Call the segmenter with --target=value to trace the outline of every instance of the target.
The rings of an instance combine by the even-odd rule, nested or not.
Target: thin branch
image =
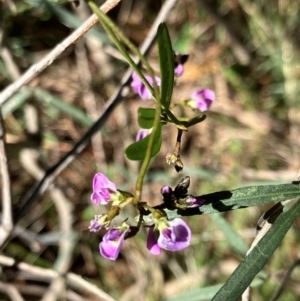
[[[39,267],[33,266],[24,262],[18,262],[14,259],[6,256],[0,255],[0,265],[7,266],[13,266],[21,271],[27,273],[31,280],[36,280],[48,282],[58,277],[59,273],[51,269],[47,269]],[[100,298],[100,300],[107,301],[116,301],[116,300],[96,286],[88,282],[81,277],[73,273],[67,273],[65,277],[68,285],[72,288],[76,290],[80,290],[94,295]],[[26,279],[26,274],[22,276]]]
[[[283,278],[273,295],[269,301],[276,301],[280,296],[283,290],[285,285],[292,273],[294,269],[300,265],[300,259],[299,257],[289,269],[285,276]]]
[[[0,282],[0,292],[5,293],[9,296],[11,300],[18,301],[24,301],[23,297],[21,295],[17,289],[14,285],[2,282]]]
[[[34,200],[45,192],[56,177],[67,167],[69,163],[73,161],[75,157],[83,151],[95,133],[97,133],[108,117],[119,103],[124,95],[126,86],[128,85],[131,79],[131,69],[129,68],[123,77],[120,85],[115,92],[106,103],[98,119],[84,136],[75,145],[71,151],[59,160],[59,162],[47,170],[43,178],[38,182],[36,184],[21,204],[21,209],[17,212],[16,219],[20,217],[26,209]],[[159,24],[165,20],[168,14],[177,1],[178,0],[167,0],[164,4],[150,30],[146,39],[141,47],[141,53],[144,54],[149,50],[154,41]]]
[[[0,106],[6,101],[15,93],[20,90],[23,86],[27,84],[47,67],[52,64],[54,60],[62,54],[69,46],[75,42],[89,30],[94,25],[98,22],[97,18],[94,14],[76,30],[62,42],[56,46],[53,50],[40,61],[36,64],[32,65],[18,80],[13,83],[3,90],[0,94]],[[108,0],[99,8],[105,13],[106,13],[115,7],[121,0]]]
[[[60,276],[65,274],[69,269],[72,259],[72,253],[75,242],[75,236],[72,230],[72,224],[73,218],[72,214],[73,206],[63,193],[55,184],[50,187],[50,195],[57,211],[60,231],[64,235],[60,237],[58,255],[53,266],[58,273],[58,278],[53,279],[47,291],[41,300],[44,301],[53,301],[59,299],[64,292],[65,282],[65,278]],[[20,160],[23,166],[34,178],[39,179],[43,176],[44,172],[39,166],[37,161],[38,155],[38,151],[34,149],[24,149],[20,155]]]

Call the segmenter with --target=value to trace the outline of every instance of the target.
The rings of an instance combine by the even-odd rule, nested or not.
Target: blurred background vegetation
[[[249,185],[292,182],[299,167],[300,106],[298,102],[300,69],[300,21],[299,0],[261,0],[195,1],[179,1],[168,15],[166,21],[175,50],[190,54],[183,76],[177,79],[173,96],[175,103],[188,98],[195,89],[201,87],[214,89],[217,96],[206,121],[192,128],[183,136],[182,158],[185,168],[179,175],[165,161],[166,154],[173,151],[176,139],[176,128],[170,125],[164,127],[162,149],[151,165],[146,178],[142,199],[152,205],[161,203],[160,188],[164,185],[175,186],[186,174],[191,177],[190,193],[197,195]],[[55,184],[63,193],[67,203],[72,206],[71,215],[75,246],[70,254],[68,270],[96,285],[117,300],[210,300],[219,287],[229,276],[242,259],[246,249],[254,238],[257,221],[269,206],[239,210],[220,215],[191,217],[187,220],[193,231],[192,246],[185,251],[173,253],[164,252],[158,257],[151,256],[145,246],[146,232],[142,231],[134,238],[127,240],[117,262],[110,262],[100,257],[98,250],[100,237],[88,231],[89,221],[100,210],[90,204],[91,182],[95,172],[105,173],[123,190],[133,191],[140,163],[128,161],[124,156],[124,149],[134,141],[138,130],[137,107],[152,107],[152,101],[143,101],[130,90],[86,149],[57,177]],[[26,163],[26,150],[36,150],[39,169],[44,170],[52,166],[73,147],[98,117],[105,103],[119,84],[128,66],[97,24],[85,37],[69,47],[61,56],[26,87],[15,94],[1,109],[5,119],[9,169],[11,177],[14,210],[17,211],[36,180]],[[81,24],[91,14],[84,1],[77,6],[71,3],[52,0],[5,0],[0,3],[0,91],[14,81],[32,65],[37,62]],[[29,209],[16,221],[19,230],[2,250],[2,254],[36,266],[56,269],[61,234],[58,199],[48,192],[36,199]],[[297,261],[299,254],[299,236],[300,220],[298,220],[261,274],[253,284],[253,300],[269,300],[289,268]],[[108,14],[137,46],[143,42],[162,5],[162,1],[146,1],[124,0]],[[2,266],[0,282],[14,285],[23,294],[24,300],[40,300],[47,290],[50,282],[32,279],[16,269]],[[295,269],[288,280],[281,295],[277,300],[291,301],[300,299],[299,269]],[[102,300],[92,295],[78,291],[67,300]],[[152,66],[158,71],[157,49],[154,44],[148,56]],[[229,223],[236,231],[236,237],[229,239],[226,230]],[[1,289],[0,300],[8,300],[5,290]],[[240,248],[235,245],[240,238],[244,243]],[[29,122],[36,117],[37,128]],[[125,213],[135,216],[136,212],[129,210]]]

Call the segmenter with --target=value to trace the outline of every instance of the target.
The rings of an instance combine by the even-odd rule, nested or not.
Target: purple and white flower
[[[186,105],[194,109],[197,109],[201,111],[202,112],[204,112],[210,109],[211,106],[215,99],[215,93],[213,90],[207,89],[199,89],[195,91],[194,91],[191,96],[191,99],[187,100],[184,101],[185,105]]]
[[[108,231],[103,237],[102,241],[99,245],[99,250],[101,255],[105,258],[111,260],[116,260],[122,248],[124,241],[126,233],[130,230],[128,225],[124,223],[121,227],[117,228],[113,228],[109,230]]]
[[[162,218],[156,221],[156,225],[154,230],[150,228],[149,231],[147,241],[147,248],[152,254],[157,255],[160,253],[160,249],[164,249],[170,251],[178,251],[186,248],[190,245],[191,235],[191,231],[187,224],[183,220],[179,218],[175,218],[175,219],[171,221],[167,221],[166,218]],[[153,231],[156,229],[160,232],[158,238],[154,235],[158,232]]]
[[[106,205],[110,201],[111,195],[117,192],[116,185],[108,179],[105,175],[101,173],[97,173],[94,177],[93,182],[93,192],[91,196],[91,200],[94,204],[101,205]]]

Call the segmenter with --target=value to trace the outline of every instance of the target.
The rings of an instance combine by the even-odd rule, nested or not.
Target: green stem
[[[153,129],[148,142],[147,149],[137,180],[136,185],[136,192],[133,199],[133,204],[137,206],[140,200],[142,189],[143,184],[143,180],[150,162],[152,151],[154,144],[155,133],[159,130],[161,110],[161,105],[160,92],[155,80],[154,72],[150,65],[143,55],[140,53],[139,49],[132,44],[129,39],[126,38],[122,32],[97,6],[93,1],[88,1],[88,4],[92,10],[97,16],[101,24],[113,41],[119,50],[123,55],[128,62],[131,67],[139,76],[144,84],[154,97],[156,101],[156,111],[153,125]],[[120,40],[135,54],[137,55],[140,60],[144,65],[146,67],[147,71],[153,80],[153,88],[148,82],[138,66],[132,59],[120,41]]]
[[[159,93],[156,97],[156,109],[153,126],[152,132],[151,132],[144,160],[143,161],[136,183],[135,189],[136,191],[133,200],[133,204],[136,205],[139,203],[141,196],[142,191],[143,181],[145,175],[150,162],[153,146],[155,141],[154,140],[155,136],[161,122],[161,117],[160,119],[161,111],[161,101]]]
[[[92,10],[96,15],[98,17],[99,21],[114,43],[119,50],[125,58],[131,67],[139,76],[144,84],[153,96],[155,93],[155,88],[152,87],[147,80],[136,63],[132,59],[128,53],[125,48],[119,40],[123,41],[133,53],[135,53],[147,69],[147,70],[153,79],[154,84],[155,82],[154,74],[153,70],[146,59],[140,52],[137,47],[132,44],[129,39],[127,39],[118,27],[111,21],[109,17],[104,14],[93,1],[88,1],[88,4]]]

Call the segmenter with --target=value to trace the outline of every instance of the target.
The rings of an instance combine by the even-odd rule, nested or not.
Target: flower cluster
[[[94,176],[93,183],[93,192],[91,195],[91,201],[95,204],[105,205],[111,202],[111,207],[106,214],[95,215],[94,219],[90,221],[89,232],[97,232],[103,229],[107,231],[99,245],[99,252],[105,259],[116,260],[122,248],[126,237],[131,231],[131,226],[124,221],[120,226],[110,227],[112,219],[118,215],[122,207],[122,203],[133,195],[129,193],[116,189],[116,185],[112,182],[103,173],[98,173]],[[187,224],[183,220],[179,218],[169,221],[163,211],[146,206],[146,210],[151,210],[153,224],[149,229],[147,241],[147,247],[150,252],[155,255],[159,255],[162,249],[170,251],[178,251],[188,247],[190,245],[191,231]],[[204,202],[202,198],[192,196],[187,194],[187,189],[189,185],[189,177],[185,177],[176,187],[173,191],[169,186],[163,186],[161,190],[165,207],[169,209],[180,208],[184,209],[201,206]]]

